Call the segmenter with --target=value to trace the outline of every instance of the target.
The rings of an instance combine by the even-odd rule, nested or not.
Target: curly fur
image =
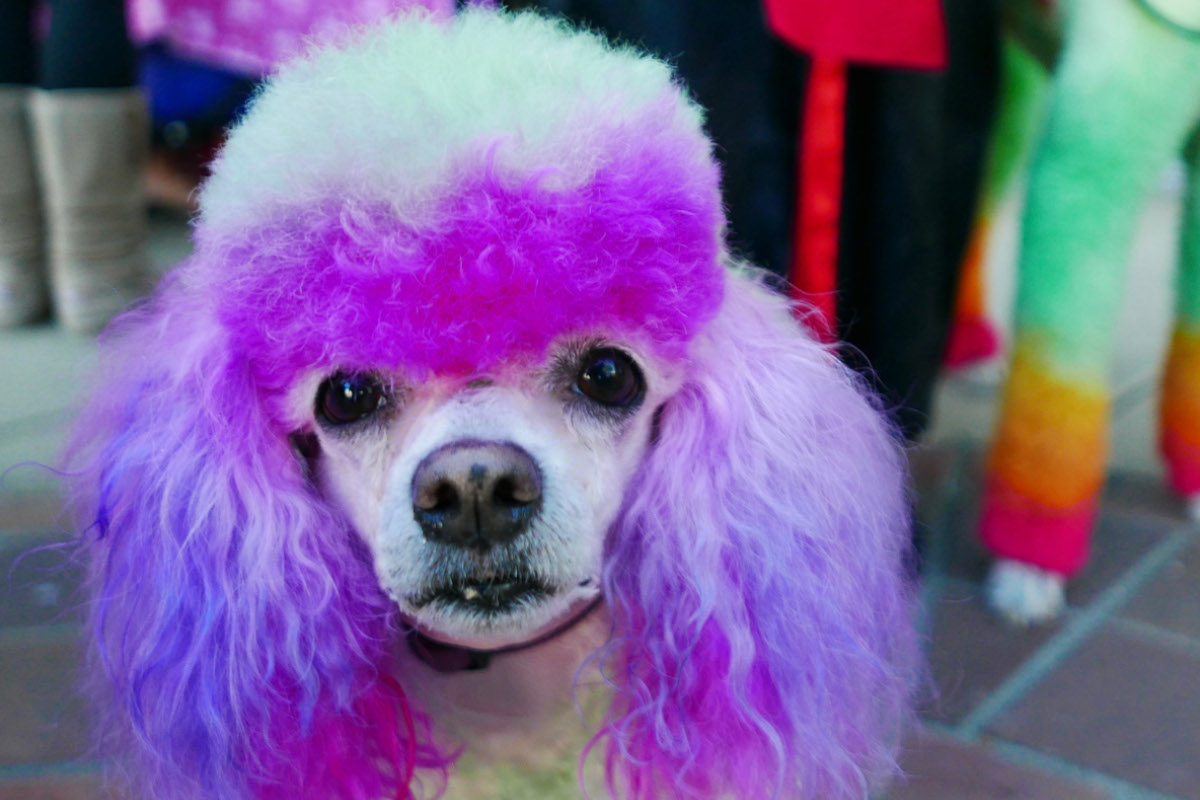
[[[905,572],[906,545],[902,536],[907,502],[900,484],[901,459],[885,423],[833,355],[798,331],[783,302],[734,272],[720,315],[694,342],[689,381],[665,407],[655,448],[635,480],[606,558],[605,594],[617,614],[617,636],[604,653],[618,690],[611,718],[601,735],[611,737],[612,770],[635,798],[792,796],[792,785],[806,798],[861,797],[895,766],[891,759],[907,705],[909,682],[916,666]]]
[[[74,498],[90,568],[93,673],[106,743],[139,796],[162,798],[316,797],[361,800],[433,794],[453,766],[389,656],[398,627],[358,535],[312,484],[288,437],[303,426],[283,397],[306,370],[389,367],[420,376],[484,372],[509,362],[536,363],[554,338],[582,330],[620,331],[685,369],[687,381],[659,412],[657,435],[608,538],[604,590],[614,621],[613,639],[595,656],[612,682],[614,703],[594,743],[606,748],[612,792],[625,797],[858,797],[895,768],[892,759],[916,667],[905,559],[908,524],[900,449],[856,380],[792,321],[787,306],[742,271],[725,267],[717,171],[696,110],[659,63],[538,17],[470,11],[450,25],[414,18],[388,25],[349,48],[318,53],[273,80],[230,140],[205,191],[195,255],[145,309],[126,316],[106,335],[103,378],[78,426],[72,457],[81,474]],[[295,114],[309,127],[288,129]]]
[[[367,556],[345,522],[320,499],[305,478],[285,436],[274,433],[242,358],[227,344],[227,336],[176,290],[176,283],[148,311],[125,318],[107,337],[118,344],[105,365],[106,380],[78,424],[79,456],[93,462],[76,502],[91,524],[82,541],[90,555],[90,622],[97,690],[109,715],[97,728],[107,737],[120,736],[105,747],[126,757],[127,781],[154,798],[294,797],[296,786],[312,787],[313,796],[379,798],[417,766],[438,767],[446,762],[416,738],[427,725],[381,672],[390,638],[389,602],[379,590]],[[386,770],[371,769],[373,753]]]

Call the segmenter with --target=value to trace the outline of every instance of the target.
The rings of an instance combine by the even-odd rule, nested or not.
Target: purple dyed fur
[[[625,796],[853,798],[889,772],[916,667],[905,561],[908,521],[899,446],[855,379],[792,321],[784,302],[723,264],[718,176],[702,134],[669,126],[678,95],[633,111],[599,138],[607,148],[592,179],[576,189],[553,189],[554,163],[519,175],[503,169],[503,138],[463,154],[431,202],[434,223],[415,230],[389,216],[387,201],[330,191],[318,207],[293,207],[244,230],[197,229],[197,254],[144,309],[123,317],[105,337],[103,368],[71,450],[82,545],[90,561],[92,673],[105,749],[136,796],[158,800],[310,797],[364,800],[435,792],[454,759],[434,744],[418,698],[406,698],[388,655],[396,634],[393,608],[379,589],[362,540],[311,483],[287,439],[297,425],[281,399],[302,374],[335,368],[401,369],[417,380],[432,374],[494,372],[538,361],[553,338],[586,330],[627,338],[682,366],[688,381],[662,410],[658,437],[609,536],[605,590],[615,621],[615,638],[598,655],[617,693],[598,743],[607,748],[612,786]]]
[[[199,236],[201,280],[219,297],[220,315],[238,350],[250,354],[262,382],[285,389],[300,371],[331,367],[403,367],[416,380],[431,374],[472,374],[490,371],[519,357],[538,358],[553,338],[577,331],[635,330],[660,356],[677,359],[684,355],[687,342],[714,313],[723,292],[719,263],[724,219],[720,203],[718,171],[703,140],[683,143],[669,129],[677,97],[645,107],[637,124],[626,122],[607,136],[608,160],[585,185],[565,191],[542,186],[556,171],[507,176],[495,165],[505,149],[500,142],[463,156],[448,172],[470,176],[438,201],[437,224],[415,232],[398,226],[383,199],[373,207],[335,198],[323,209],[303,208],[260,229]]]
[[[896,768],[893,760],[918,666],[907,572],[908,504],[902,481],[902,458],[890,430],[855,378],[791,319],[783,300],[733,274],[721,312],[694,344],[688,382],[665,406],[655,447],[637,475],[609,544],[603,588],[616,618],[616,636],[600,657],[618,693],[602,738],[610,739],[610,778],[632,798],[862,797]]]
[[[120,781],[145,798],[297,797],[301,786],[314,797],[377,799],[395,791],[395,773],[408,774],[413,766],[442,768],[447,762],[422,738],[407,735],[405,719],[422,735],[427,724],[384,679],[392,636],[390,603],[379,590],[367,554],[345,521],[322,500],[303,476],[285,435],[273,431],[241,358],[173,283],[148,312],[127,316],[110,334],[104,381],[77,427],[76,458],[92,464],[75,500],[80,518],[95,521],[82,535],[90,560],[93,689],[106,716],[99,723],[105,754],[120,757]]]

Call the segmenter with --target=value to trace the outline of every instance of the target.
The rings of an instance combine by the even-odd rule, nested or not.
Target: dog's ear
[[[693,344],[689,378],[661,410],[656,440],[634,480],[606,554],[605,590],[614,614],[615,634],[601,661],[618,692],[606,727],[610,781],[629,797],[859,797],[895,767],[893,758],[919,662],[913,629],[909,513],[902,448],[859,380],[793,321],[786,303],[744,273],[731,271],[719,314]]]
[[[424,719],[410,709],[399,686],[386,675],[388,604],[378,589],[368,558],[348,525],[313,491],[286,434],[271,419],[246,361],[231,349],[209,311],[168,287],[149,310],[130,315],[109,332],[98,385],[79,423],[71,453],[75,483],[74,506],[89,567],[93,690],[102,700],[101,732],[126,768],[126,779],[141,796],[161,798],[326,797],[369,798],[404,796],[414,767],[441,765],[423,734]]]

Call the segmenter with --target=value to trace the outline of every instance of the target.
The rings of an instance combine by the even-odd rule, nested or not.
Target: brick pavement
[[[924,591],[929,659],[937,696],[922,707],[923,730],[909,739],[903,761],[910,778],[889,793],[890,800],[965,800],[1106,798],[1133,800],[1200,799],[1200,538],[1153,476],[1119,475],[1110,481],[1091,565],[1069,591],[1070,611],[1059,624],[1034,630],[1012,630],[993,619],[982,605],[980,583],[986,561],[970,537],[979,465],[977,450],[939,446],[918,454],[917,468],[926,563]],[[86,755],[85,712],[73,689],[78,680],[77,633],[78,575],[61,550],[35,548],[64,538],[55,497],[40,493],[21,497],[0,494],[0,673],[0,800],[98,798],[97,765]]]

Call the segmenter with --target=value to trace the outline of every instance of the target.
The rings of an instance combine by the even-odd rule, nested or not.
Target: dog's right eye
[[[375,412],[383,402],[384,395],[382,385],[376,376],[369,374],[354,374],[338,373],[324,381],[321,385],[317,395],[316,408],[317,415],[331,425],[336,426],[350,424],[366,417]]]
[[[604,406],[618,408],[625,408],[637,405],[644,395],[645,383],[639,369],[629,356],[616,348],[604,347],[591,350],[585,357],[575,385],[576,391]]]

